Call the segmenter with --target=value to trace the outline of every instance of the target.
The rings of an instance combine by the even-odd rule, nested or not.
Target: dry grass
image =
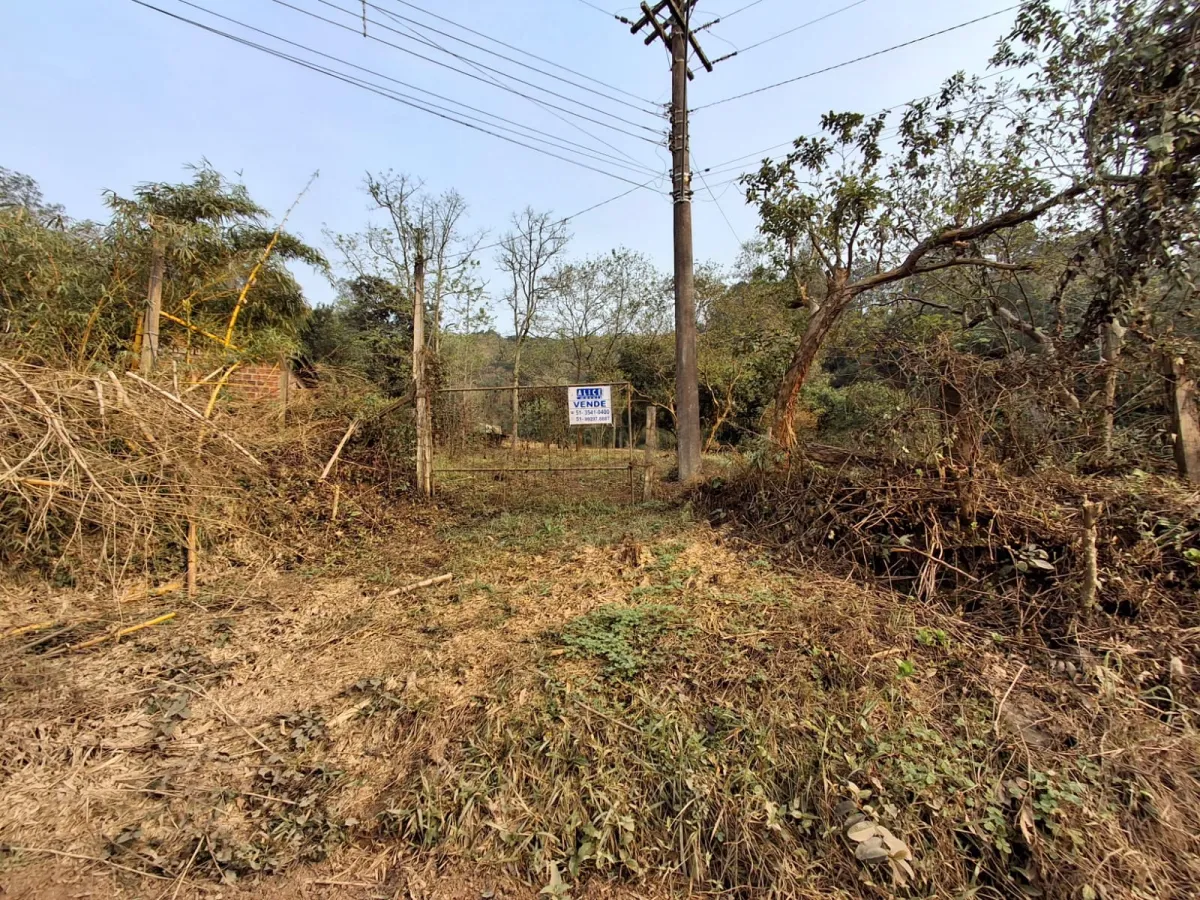
[[[1099,553],[1111,611],[1063,617],[1074,584],[1072,483],[1015,484],[978,495],[986,534],[946,521],[962,494],[909,478],[882,484],[783,486],[735,480],[720,496],[724,525],[697,522],[679,505],[561,501],[539,481],[526,504],[512,484],[496,499],[476,489],[418,508],[387,492],[384,443],[349,444],[333,520],[332,485],[314,481],[344,429],[346,416],[299,415],[284,428],[223,413],[208,427],[150,386],[126,410],[101,409],[90,378],[9,367],[0,395],[24,463],[5,455],[5,496],[86,579],[54,583],[62,563],[0,582],[0,780],[0,877],[15,896],[261,896],[400,897],[717,895],[799,897],[957,896],[1190,897],[1200,879],[1200,843],[1188,811],[1199,807],[1194,601],[1180,602],[1196,523],[1186,501],[1157,482],[1087,484],[1108,506]],[[210,553],[196,597],[151,591],[162,574],[178,575],[163,521],[198,513],[191,496],[202,488]],[[914,854],[911,884],[858,861],[844,830],[849,813],[884,825]],[[1048,549],[1055,576],[1001,574],[1034,539]],[[76,652],[86,638],[170,611],[174,620]],[[394,589],[446,571],[455,578],[409,593]],[[1120,602],[1141,591],[1135,617]],[[27,563],[33,546],[8,544]]]
[[[1186,812],[1200,802],[1194,774],[1200,757],[1184,695],[1167,715],[1109,658],[1085,679],[1060,677],[1019,639],[995,640],[964,619],[811,569],[784,573],[754,546],[663,506],[541,505],[531,512],[412,510],[390,520],[391,536],[284,572],[273,569],[212,582],[175,622],[92,652],[51,658],[4,645],[5,807],[0,813],[0,839],[7,845],[73,853],[107,863],[10,850],[5,880],[30,887],[56,879],[111,894],[200,896],[234,875],[256,897],[301,890],[319,897],[477,897],[487,890],[532,897],[541,887],[581,896],[647,896],[717,892],[745,896],[1011,896],[1034,887],[1051,896],[1184,897],[1197,882],[1197,841]],[[850,798],[911,846],[918,881],[909,889],[855,860],[834,808]],[[83,613],[89,601],[81,595],[7,595],[3,608],[41,616],[65,601]],[[446,570],[456,573],[453,583],[380,601],[390,587]],[[606,631],[612,609],[626,610],[626,631]],[[671,609],[671,628],[653,628],[651,610]],[[141,881],[128,868],[167,878]]]
[[[378,403],[364,411],[362,388],[332,380],[320,390],[294,398],[285,414],[276,399],[247,400],[221,392],[229,365],[202,365],[160,373],[154,384],[131,373],[69,371],[32,366],[0,359],[0,554],[3,563],[64,587],[77,582],[86,589],[103,580],[115,600],[137,579],[171,580],[183,571],[189,520],[198,526],[205,572],[303,553],[306,530],[295,520],[298,504],[319,519],[329,510],[333,487],[312,484],[353,416],[365,418],[358,435],[342,456],[336,478],[351,487],[369,479],[371,493],[384,493],[398,480],[404,488],[408,466],[385,444],[397,418],[391,405]]]

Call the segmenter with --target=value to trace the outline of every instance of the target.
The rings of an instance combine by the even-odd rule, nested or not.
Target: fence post
[[[643,487],[643,501],[652,500],[655,454],[658,449],[657,406],[650,402],[646,410],[645,461]]]
[[[423,252],[419,249],[414,262],[413,321],[413,371],[416,412],[416,468],[418,492],[425,497],[432,497],[432,421],[426,369],[426,345],[424,329],[425,307],[425,272],[426,262]]]
[[[292,373],[291,366],[291,358],[285,353],[280,354],[279,367],[278,392],[280,404],[281,418],[286,424]]]

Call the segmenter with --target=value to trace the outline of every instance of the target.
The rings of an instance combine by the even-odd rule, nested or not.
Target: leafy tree
[[[570,370],[568,377],[579,383],[614,377],[616,373],[618,349],[621,343],[636,327],[660,290],[661,277],[643,254],[622,247],[607,254],[560,265],[546,279],[548,331],[565,345],[570,358]]]
[[[164,261],[163,310],[184,331],[190,347],[192,337],[205,332],[222,338],[251,271],[262,259],[269,245],[272,249],[249,291],[239,320],[252,338],[264,338],[269,331],[286,340],[293,339],[308,310],[300,287],[285,264],[296,260],[327,271],[328,265],[322,253],[294,236],[263,224],[268,212],[252,200],[245,185],[229,182],[206,163],[194,168],[190,183],[147,183],[136,186],[132,199],[108,192],[107,201],[114,214],[109,237],[118,247],[118,261],[129,289],[126,300],[132,311],[141,311],[135,285],[143,286],[148,282],[153,259],[160,254]]]
[[[63,226],[66,221],[65,208],[58,204],[50,204],[46,202],[38,182],[28,175],[0,166],[0,212],[23,210],[40,224],[48,226],[53,225]]]
[[[305,355],[314,362],[355,371],[374,383],[388,396],[402,396],[411,387],[412,319],[412,302],[398,286],[378,276],[363,275],[339,284],[339,298],[335,305],[314,310],[302,329],[301,340]]]

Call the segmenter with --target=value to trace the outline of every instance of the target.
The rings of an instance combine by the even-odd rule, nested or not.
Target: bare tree
[[[385,214],[385,224],[371,224],[360,234],[331,236],[347,267],[355,276],[370,275],[385,278],[411,297],[414,289],[415,258],[422,256],[427,262],[427,311],[431,348],[436,356],[440,352],[446,305],[454,298],[478,293],[475,253],[484,236],[483,232],[468,233],[465,229],[468,207],[463,197],[452,189],[435,196],[425,192],[423,182],[410,176],[389,171],[378,175],[367,173],[363,188],[372,200],[372,210]]]
[[[622,339],[628,335],[644,312],[650,307],[659,288],[659,275],[645,256],[623,247],[608,254],[558,266],[546,279],[546,305],[551,330],[569,349],[572,361],[571,377],[578,381],[610,376],[617,366],[617,350]]]
[[[511,289],[505,299],[513,314],[514,346],[512,410],[512,438],[514,449],[519,443],[519,392],[522,350],[538,319],[543,295],[543,277],[554,259],[565,249],[570,237],[564,221],[553,221],[549,212],[536,212],[529,206],[523,212],[512,215],[512,227],[501,239],[497,257],[497,265],[511,277]]]

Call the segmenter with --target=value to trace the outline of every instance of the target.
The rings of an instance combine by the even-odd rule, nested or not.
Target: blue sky
[[[281,216],[316,169],[321,174],[288,225],[311,242],[322,243],[322,229],[357,231],[368,218],[361,184],[364,172],[390,168],[422,178],[431,191],[455,187],[470,203],[470,225],[498,236],[512,212],[528,204],[564,217],[629,189],[629,184],[502,141],[201,31],[125,0],[32,0],[5,3],[0,23],[0,164],[30,174],[75,217],[103,218],[102,190],[129,191],[138,181],[183,179],[184,164],[206,158],[227,175],[239,174],[259,202]],[[583,101],[583,106],[516,84],[516,88],[646,138],[649,142],[571,117],[586,135],[532,102],[361,35],[362,22],[330,5],[361,13],[361,0],[286,0],[348,26],[344,29],[315,20],[272,0],[195,0],[196,4],[360,65],[607,154],[627,154],[635,165],[666,174],[669,155],[652,143],[665,121],[428,32],[426,38],[471,59]],[[870,112],[931,92],[956,69],[983,73],[991,47],[1016,15],[1012,11],[921,44],[693,114],[692,148],[699,167],[714,166],[815,131],[821,114],[832,109]],[[424,8],[657,104],[669,98],[669,60],[659,44],[648,48],[625,27],[578,0],[369,0],[373,5],[425,23],[645,108],[644,104],[435,21],[414,7]],[[712,75],[699,70],[690,88],[693,108],[875,51],[1009,6],[1008,0],[863,0],[848,10],[721,63]],[[671,211],[664,179],[572,221],[572,255],[592,254],[623,245],[647,252],[665,272],[671,266]],[[755,217],[729,179],[737,170],[709,177],[720,207],[696,178],[695,258],[731,265],[739,244],[754,234]],[[713,59],[844,7],[853,0],[762,0],[704,33],[704,48]],[[370,8],[368,33],[477,74],[479,70],[381,27],[409,27]],[[147,0],[156,6],[228,31],[240,30],[174,0]],[[750,0],[699,0],[697,22],[731,12]],[[311,301],[328,302],[334,290],[320,275],[298,269]],[[633,17],[637,9],[621,0],[594,0],[595,5]],[[601,167],[639,182],[655,177],[604,163]],[[481,271],[500,289],[487,255]]]

